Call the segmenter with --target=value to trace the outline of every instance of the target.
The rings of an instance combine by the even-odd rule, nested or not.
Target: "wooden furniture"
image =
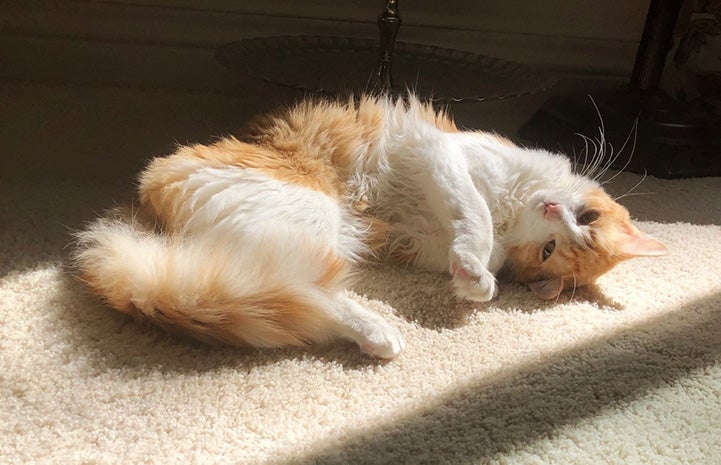
[[[585,142],[578,134],[599,139],[599,126],[604,126],[604,140],[618,149],[629,139],[623,152],[607,156],[618,155],[612,166],[617,169],[625,169],[635,172],[646,172],[657,177],[672,178],[699,176],[721,176],[721,120],[703,109],[674,99],[658,88],[668,53],[672,45],[673,34],[682,0],[652,0],[650,5],[629,83],[624,87],[604,92],[590,90],[581,94],[560,96],[549,99],[544,105],[519,131],[520,136],[528,142],[555,150],[562,149],[568,154],[576,154],[583,163]]]

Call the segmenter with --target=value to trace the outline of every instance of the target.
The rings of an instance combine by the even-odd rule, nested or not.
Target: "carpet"
[[[624,200],[640,228],[664,241],[672,252],[663,258],[630,260],[611,271],[595,285],[544,303],[522,285],[502,284],[499,297],[486,305],[464,302],[452,296],[447,277],[388,266],[369,267],[360,273],[352,294],[396,325],[404,333],[408,347],[396,360],[384,363],[365,358],[351,343],[267,351],[206,347],[139,324],[91,299],[69,274],[66,265],[68,234],[103,209],[132,195],[127,182],[84,178],[2,176],[0,206],[0,463],[125,464],[422,464],[721,464],[721,181],[713,178],[671,181],[649,178]],[[623,194],[640,180],[640,176],[623,173],[607,186],[614,195]]]

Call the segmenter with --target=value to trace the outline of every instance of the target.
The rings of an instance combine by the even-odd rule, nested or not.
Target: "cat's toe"
[[[456,295],[462,298],[474,301],[485,302],[495,298],[498,294],[498,289],[495,277],[487,270],[481,270],[478,275],[473,275],[466,272],[454,273],[452,282]]]
[[[366,335],[365,339],[360,345],[361,351],[373,357],[388,360],[395,358],[405,347],[405,342],[403,337],[397,329],[385,322],[381,325],[377,325],[370,333]]]

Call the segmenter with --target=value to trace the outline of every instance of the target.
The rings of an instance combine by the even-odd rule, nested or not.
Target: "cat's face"
[[[550,299],[557,297],[563,289],[589,284],[620,262],[633,257],[664,255],[669,251],[664,244],[642,233],[631,223],[628,211],[622,206],[614,201],[595,183],[579,181],[574,190],[542,191],[533,195],[520,214],[517,234],[508,251],[507,268],[514,280],[529,283],[532,290],[541,298]]]

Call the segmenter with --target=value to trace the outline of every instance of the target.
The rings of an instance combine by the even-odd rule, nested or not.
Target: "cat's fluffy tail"
[[[268,243],[261,238],[246,244],[226,244],[218,238],[178,237],[159,232],[127,214],[115,215],[94,221],[85,231],[76,234],[77,247],[73,257],[80,276],[94,292],[114,308],[137,318],[149,321],[169,331],[186,335],[203,341],[262,347],[275,347],[317,341],[328,336],[330,321],[328,309],[333,291],[344,274],[345,262],[331,253],[307,247],[291,244]]]

